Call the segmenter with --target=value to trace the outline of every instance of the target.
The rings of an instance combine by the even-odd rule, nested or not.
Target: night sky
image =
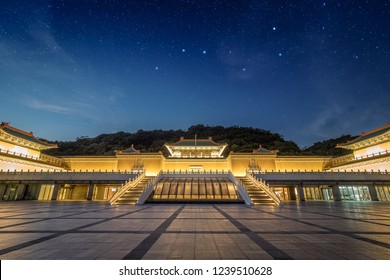
[[[276,132],[302,146],[344,134],[358,134],[386,124],[390,119],[390,1],[280,1],[276,0],[262,1],[178,1],[92,1],[80,0],[58,1],[30,0],[20,1],[0,0],[0,120],[50,140],[72,140],[80,136],[91,136],[119,131],[135,132],[139,129],[184,129],[193,124],[251,126]]]

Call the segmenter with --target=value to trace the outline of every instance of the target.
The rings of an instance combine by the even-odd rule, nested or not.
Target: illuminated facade
[[[223,158],[222,154],[224,150],[227,146],[227,144],[219,144],[213,141],[211,137],[207,139],[185,139],[182,136],[179,141],[175,143],[171,144],[166,144],[164,145],[168,150],[170,154],[170,157],[179,158],[209,158],[207,157],[214,158]]]
[[[228,144],[214,142],[211,138],[205,139],[181,139],[174,143],[164,144],[170,155],[166,158],[162,152],[152,153],[141,152],[133,146],[126,150],[116,151],[115,156],[79,156],[53,157],[42,154],[41,150],[56,147],[38,139],[32,134],[13,127],[3,122],[0,127],[0,200],[36,199],[41,200],[90,200],[109,201],[113,204],[141,204],[145,202],[165,202],[182,201],[260,204],[279,204],[289,200],[355,200],[359,201],[370,200],[390,201],[390,124],[366,133],[347,143],[338,144],[339,147],[353,150],[350,155],[340,157],[316,156],[280,156],[277,151],[273,151],[260,147],[250,153],[230,153],[224,157],[223,153]]]
[[[337,145],[337,147],[348,149],[354,152],[351,154],[334,160],[336,169],[351,171],[362,170],[374,170],[383,171],[390,170],[389,156],[390,152],[390,122],[386,125],[368,132],[364,132],[357,138],[351,141]]]
[[[4,122],[0,124],[0,170],[4,171],[11,170],[9,171],[20,170],[38,170],[47,171],[62,170],[61,160],[44,154],[40,152],[47,149],[56,148],[57,146],[40,140],[34,136],[32,132],[27,132],[11,126],[7,123]]]

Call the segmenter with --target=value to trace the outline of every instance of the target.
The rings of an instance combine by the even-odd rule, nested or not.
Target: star
[[[183,53],[187,51],[183,48],[182,51]]]
[[[202,53],[205,54],[206,54],[206,50],[203,50]]]
[[[281,57],[282,55],[282,53],[279,53],[278,56]]]
[[[276,27],[271,28],[275,31],[276,29]]]
[[[155,70],[159,70],[159,67],[157,66],[156,65]]]
[[[243,70],[245,73],[246,69],[247,68],[242,68],[242,72]]]

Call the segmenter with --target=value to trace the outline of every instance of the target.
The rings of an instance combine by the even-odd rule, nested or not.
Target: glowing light
[[[376,154],[386,151],[380,147],[374,147],[372,148],[367,149],[367,153],[366,153],[367,155]]]
[[[9,150],[9,151],[17,154],[26,155],[30,155],[30,154],[27,148],[22,147],[18,146],[16,146]]]

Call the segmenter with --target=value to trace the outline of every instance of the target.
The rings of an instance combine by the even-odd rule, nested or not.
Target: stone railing
[[[161,174],[166,175],[184,174],[185,175],[199,174],[203,175],[208,174],[214,175],[225,174],[225,175],[229,174],[229,171],[227,170],[183,170],[179,169],[181,170],[165,170],[161,171]]]
[[[144,204],[147,198],[149,197],[153,190],[156,183],[158,183],[163,176],[162,171],[160,171],[157,175],[157,176],[150,180],[145,187],[137,202],[136,201],[136,205],[140,205]]]
[[[243,183],[238,179],[230,172],[228,172],[228,177],[233,183],[236,186],[237,190],[241,197],[244,201],[246,205],[253,205],[253,203],[250,197],[249,196],[247,191]]]
[[[252,172],[248,171],[246,173],[246,177],[257,187],[258,187],[264,191],[277,205],[283,205],[283,203],[280,198],[269,186],[265,181],[260,178],[253,176]]]
[[[102,169],[96,170],[95,169],[89,170],[74,170],[76,169],[71,170],[50,169],[45,170],[41,169],[14,170],[6,169],[8,170],[0,169],[0,173],[9,174],[17,174],[21,175],[26,174],[82,174],[86,173],[91,174],[140,174],[144,173],[143,171],[125,170],[100,170]]]
[[[62,170],[26,170],[20,171],[0,170],[0,184],[11,182],[23,182],[27,183],[32,182],[36,183],[55,182],[61,182],[71,184],[88,184],[92,183],[103,184],[120,184],[129,180],[129,178],[135,178],[142,173],[124,172],[101,172],[97,171],[93,172],[78,172]]]
[[[13,156],[27,159],[35,160],[39,160],[39,157],[35,156],[28,155],[20,153],[14,152],[7,150],[1,149],[0,147],[0,153],[4,154],[5,155]]]
[[[325,166],[326,170],[328,168],[332,168],[332,167],[344,164],[350,162],[354,160],[354,155],[352,154],[347,154],[349,155],[342,156],[335,158],[331,159]]]
[[[330,162],[324,167],[327,168],[331,168],[343,165],[348,163],[352,163],[368,159],[372,159],[376,157],[378,157],[390,155],[390,150],[385,150],[385,151],[374,153],[369,154],[362,156],[355,157],[353,154],[351,154],[335,158],[330,160]]]
[[[115,194],[111,197],[110,201],[109,201],[111,205],[119,198],[128,190],[134,187],[145,177],[145,173],[143,172],[144,173],[139,173],[139,174],[136,178],[128,180],[128,181],[123,184]]]
[[[302,170],[297,169],[299,170],[263,170],[261,171],[257,170],[255,171],[251,170],[247,171],[253,174],[320,174],[335,173],[362,174],[360,173],[381,174],[390,174],[390,170],[372,170],[374,169],[368,170],[366,169],[362,170],[358,169],[354,170],[348,170],[348,171],[344,169],[342,170],[338,169],[334,170],[332,169],[326,170],[320,171],[322,170],[308,170],[304,169]]]
[[[39,159],[39,160],[44,162],[47,163],[58,166],[62,167],[66,169],[69,168],[69,167],[63,159],[51,156],[44,154],[41,153]]]
[[[19,159],[26,160],[32,162],[34,162],[40,164],[47,164],[58,167],[63,168],[67,168],[67,166],[64,160],[54,157],[42,154],[38,157],[39,156],[34,156],[21,153],[13,152],[8,150],[0,149],[0,154],[14,158]]]

